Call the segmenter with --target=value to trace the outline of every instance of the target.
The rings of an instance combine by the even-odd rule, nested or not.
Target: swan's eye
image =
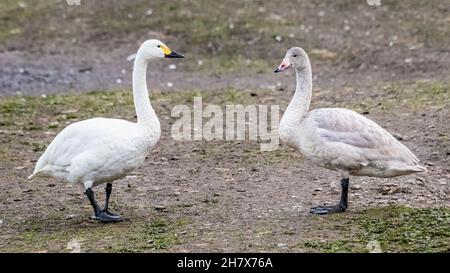
[[[294,53],[293,57],[297,57],[299,55],[295,54]]]
[[[156,46],[159,48],[162,46],[158,45]]]

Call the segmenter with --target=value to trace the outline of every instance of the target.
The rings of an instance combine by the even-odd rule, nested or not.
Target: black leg
[[[342,187],[341,197],[339,205],[346,209],[348,208],[348,196],[349,182],[349,178],[343,178],[341,181],[341,189]]]
[[[95,199],[95,196],[93,191],[91,188],[87,188],[85,192],[94,210],[95,214],[93,218],[102,222],[115,222],[120,221],[122,220],[120,216],[115,216],[109,215],[103,210],[101,210],[97,203]]]
[[[87,196],[94,210],[95,216],[98,216],[101,210],[97,203],[95,199],[94,193],[91,188],[87,188],[89,189],[86,189],[85,193]]]
[[[106,186],[105,190],[106,194],[106,197],[104,210],[107,211],[108,211],[109,200],[112,190],[112,185],[111,183],[107,183]]]
[[[112,184],[107,182],[105,190],[106,194],[105,205],[103,211],[108,215],[111,217],[115,218],[119,221],[123,220],[122,219],[119,215],[109,212],[108,208],[109,204],[109,200],[112,190]]]
[[[319,215],[327,214],[344,212],[348,207],[348,194],[349,182],[349,178],[343,178],[341,181],[341,190],[342,188],[341,194],[340,201],[338,205],[330,206],[321,206],[315,207],[311,209],[310,213],[315,214],[321,214]]]

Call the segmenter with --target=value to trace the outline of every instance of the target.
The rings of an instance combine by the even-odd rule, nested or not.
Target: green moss
[[[325,223],[321,223],[321,230],[334,230],[339,229],[343,235],[341,239],[323,240],[313,240],[304,242],[304,246],[315,251],[334,252],[369,252],[370,242],[375,242],[380,245],[380,250],[384,252],[450,252],[450,208],[431,208],[417,209],[398,206],[388,206],[390,207],[369,209],[354,214],[340,215],[332,215],[325,220]],[[345,236],[349,228],[354,228],[355,232],[348,232],[353,236]]]
[[[69,242],[75,239],[81,243],[81,251],[86,252],[96,251],[109,252],[136,252],[159,251],[169,249],[179,241],[175,232],[176,228],[182,227],[185,223],[170,223],[161,218],[157,218],[149,221],[150,222],[142,221],[135,223],[125,222],[113,224],[109,224],[93,223],[83,228],[78,228],[74,226],[63,225],[56,231],[51,231],[47,230],[46,223],[49,219],[28,221],[23,225],[27,228],[21,232],[19,236],[11,241],[10,248],[1,250],[11,252],[37,252],[41,251],[52,252],[66,252],[71,250],[67,248]],[[54,222],[60,222],[56,217]]]

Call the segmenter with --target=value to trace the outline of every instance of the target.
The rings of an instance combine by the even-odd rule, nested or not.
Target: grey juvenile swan
[[[426,171],[425,167],[419,165],[419,161],[413,153],[389,133],[374,122],[351,110],[340,108],[319,108],[308,112],[312,94],[312,74],[310,62],[307,54],[302,48],[294,47],[288,50],[283,61],[274,72],[281,72],[293,67],[296,72],[297,81],[295,93],[281,120],[279,128],[280,138],[282,142],[295,148],[308,159],[325,168],[339,171],[342,177],[341,182],[341,197],[338,205],[330,206],[320,206],[312,208],[310,212],[314,214],[326,214],[344,212],[348,207],[349,175],[379,177],[386,178]]]

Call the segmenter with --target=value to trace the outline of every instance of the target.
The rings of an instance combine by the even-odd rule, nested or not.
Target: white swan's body
[[[107,182],[112,182],[125,176],[143,163],[151,147],[155,145],[159,139],[160,135],[159,120],[154,120],[155,125],[153,129],[149,129],[134,123],[118,119],[94,118],[71,124],[57,135],[37,162],[33,176],[37,175],[50,176],[74,183],[81,183],[87,188]]]
[[[155,112],[150,103],[146,80],[146,72],[148,63],[153,59],[168,57],[169,58],[179,58],[184,56],[170,50],[164,44],[157,40],[148,40],[141,46],[136,55],[133,71],[133,97],[138,120],[136,124],[125,120],[104,118],[94,118],[74,123],[68,126],[57,135],[37,162],[33,173],[29,178],[40,176],[49,176],[61,179],[69,182],[82,184],[93,207],[97,219],[107,222],[122,220],[118,216],[107,211],[109,197],[112,187],[110,183],[125,176],[143,163],[151,148],[158,142],[161,132],[160,123]],[[101,211],[95,200],[91,188],[103,183],[107,183],[107,196],[105,208]]]
[[[312,77],[311,66],[307,54],[300,48],[293,48],[288,51],[284,60],[275,72],[281,72],[291,67],[295,68],[297,79],[296,91],[280,122],[279,131],[282,142],[294,147],[307,158],[319,165],[329,169],[340,171],[344,179],[348,179],[348,175],[382,177],[392,177],[426,171],[425,167],[419,165],[419,161],[413,153],[389,133],[374,122],[351,110],[340,108],[321,108],[309,111],[312,92]]]

